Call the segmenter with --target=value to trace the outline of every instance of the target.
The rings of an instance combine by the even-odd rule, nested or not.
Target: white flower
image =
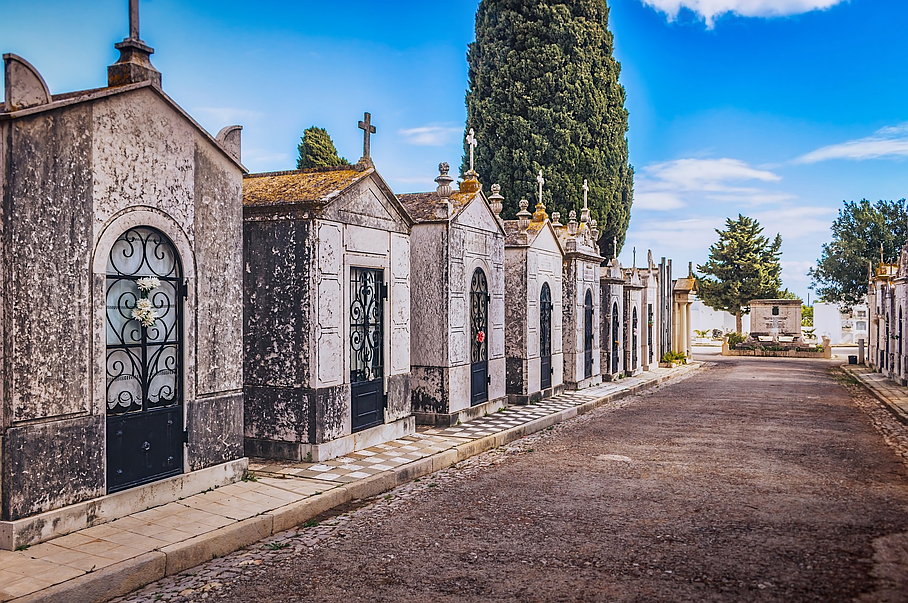
[[[136,304],[136,308],[143,312],[147,312],[147,311],[152,309],[152,303],[149,299],[145,298],[140,298]]]
[[[159,317],[158,313],[154,310],[149,310],[145,315],[141,322],[144,327],[148,327],[152,326]]]
[[[160,287],[160,280],[155,277],[146,277],[137,279],[136,284],[140,291],[145,292],[149,292]]]

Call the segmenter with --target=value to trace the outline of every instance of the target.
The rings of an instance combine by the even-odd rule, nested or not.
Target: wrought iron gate
[[[384,390],[383,337],[384,314],[383,301],[386,297],[382,270],[362,268],[351,268],[350,343],[352,432],[359,431],[383,423],[385,402]]]
[[[584,378],[588,378],[592,377],[593,365],[593,302],[591,290],[587,289],[584,306]]]
[[[106,399],[107,425],[107,476],[108,492],[114,492],[182,473],[184,433],[183,426],[183,313],[182,302],[185,292],[180,258],[171,241],[160,231],[147,227],[135,227],[124,232],[115,242],[109,254],[106,281]]]
[[[471,282],[470,303],[471,355],[471,405],[478,405],[488,400],[488,307],[489,299],[487,279],[482,269],[478,268],[474,271]]]
[[[552,337],[551,333],[552,327],[552,310],[553,306],[551,296],[551,292],[548,283],[544,283],[542,289],[540,297],[540,385],[541,389],[551,388],[552,384]]]
[[[653,339],[654,325],[654,320],[653,305],[648,303],[647,327],[647,339],[648,361],[651,365],[654,361],[654,348],[655,348]]]
[[[616,302],[613,306],[612,315],[612,323],[611,336],[612,340],[611,345],[612,355],[611,353],[612,368],[611,372],[616,375],[619,370],[619,347],[620,325],[618,306]]]
[[[631,351],[632,357],[632,370],[636,370],[638,361],[638,312],[636,307],[634,306],[632,316],[632,347]]]

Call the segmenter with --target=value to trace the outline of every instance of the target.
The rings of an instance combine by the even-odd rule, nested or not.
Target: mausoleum
[[[600,265],[603,260],[598,247],[599,232],[596,221],[591,219],[587,196],[589,188],[585,180],[583,186],[583,204],[579,224],[576,219],[576,210],[570,210],[568,224],[563,226],[557,221],[554,225],[564,251],[563,274],[563,332],[564,380],[567,389],[578,389],[601,383],[600,354]],[[541,199],[544,180],[541,170],[538,179]]]
[[[507,360],[507,391],[509,404],[527,404],[558,394],[563,390],[564,365],[563,348],[563,268],[564,250],[540,199],[533,214],[527,210],[528,201],[520,200],[517,220],[503,221],[506,232],[505,259],[505,281],[507,306],[505,315],[506,331],[505,343]],[[503,198],[493,185],[492,206],[497,216],[501,212]]]
[[[0,290],[3,383],[0,399],[0,547],[11,550],[240,479],[247,466],[243,453],[241,211],[240,127],[225,128],[215,139],[161,90],[161,77],[149,60],[153,50],[139,39],[137,0],[130,1],[130,36],[118,45],[120,60],[108,68],[108,87],[53,96],[38,71],[18,55],[4,54],[5,97],[0,109],[0,192],[3,226],[0,260],[5,268]]]
[[[624,288],[625,282],[624,271],[616,256],[601,265],[600,284],[600,310],[602,317],[600,324],[600,334],[601,348],[600,353],[602,372],[605,380],[610,381],[617,379],[623,375],[624,365],[623,351],[624,347]]]
[[[505,404],[504,269],[504,232],[482,191],[472,166],[455,192],[447,163],[441,164],[435,192],[404,194],[398,197],[414,222],[412,230],[412,355],[411,359],[412,407],[418,423],[451,425],[493,412]]]
[[[244,289],[244,345],[245,438],[247,454],[281,459],[321,461],[412,433],[415,427],[410,407],[410,218],[372,164],[369,141],[374,130],[369,113],[360,125],[365,131],[364,157],[355,165],[248,175],[243,181]]]

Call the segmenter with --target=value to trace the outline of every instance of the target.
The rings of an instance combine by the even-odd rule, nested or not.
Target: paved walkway
[[[602,404],[636,392],[698,368],[698,364],[672,369],[659,369],[637,376],[576,392],[568,392],[534,405],[513,407],[456,427],[421,427],[416,434],[322,463],[281,463],[251,458],[249,480],[232,484],[41,543],[20,551],[0,551],[0,602],[34,603],[38,601],[101,602],[127,593],[153,581],[226,554],[300,524],[325,511],[349,501],[372,496],[495,447],[589,411]]]
[[[908,425],[908,387],[897,384],[883,375],[863,365],[843,365],[843,369],[859,381],[878,399],[903,423]]]

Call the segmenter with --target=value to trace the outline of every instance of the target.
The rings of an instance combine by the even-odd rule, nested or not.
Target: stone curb
[[[300,525],[318,515],[350,501],[372,497],[486,451],[496,448],[593,410],[606,403],[624,398],[699,369],[701,363],[692,363],[671,374],[652,378],[624,389],[501,432],[463,443],[391,470],[340,486],[297,502],[280,507],[269,512],[162,548],[13,600],[14,603],[103,603],[113,598],[127,594],[161,578],[180,572],[215,558],[226,555],[275,534]]]
[[[883,404],[890,413],[894,415],[896,419],[904,425],[908,426],[908,415],[891,401],[887,396],[862,379],[860,374],[854,371],[847,365],[842,366],[843,371],[847,373],[857,380],[871,395]],[[908,394],[908,389],[905,393]]]

